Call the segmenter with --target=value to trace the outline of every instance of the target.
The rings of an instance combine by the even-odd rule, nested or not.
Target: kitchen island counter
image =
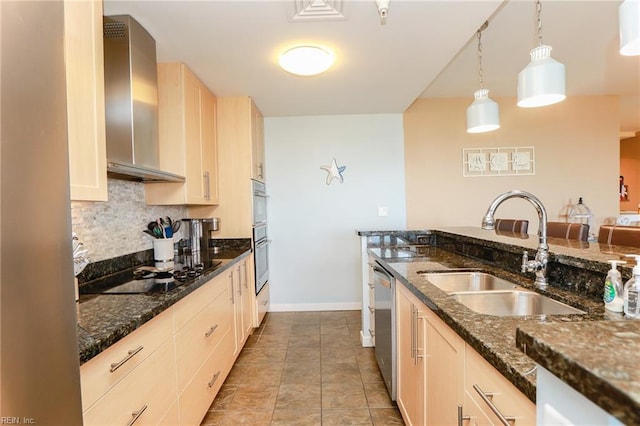
[[[605,260],[622,258],[627,253],[637,253],[638,249],[554,239],[549,239],[551,258],[550,278],[553,285],[541,291],[535,288],[532,275],[519,273],[517,258],[526,249],[535,252],[538,242],[536,237],[519,238],[470,227],[412,231],[356,231],[359,236],[380,240],[382,246],[368,250],[393,272],[396,278],[431,309],[472,347],[531,400],[536,402],[536,380],[533,368],[538,363],[611,414],[627,424],[640,424],[640,391],[634,356],[640,348],[640,322],[624,320],[622,316],[606,312],[601,301],[604,277],[609,267]],[[456,301],[423,277],[420,273],[460,267],[479,269],[547,295],[583,310],[586,315],[568,315],[505,317],[477,314]],[[383,239],[390,236],[414,245],[421,234],[429,246],[421,248],[421,255],[402,259],[395,257],[394,251],[384,247]],[[625,280],[630,274],[630,267],[622,269]]]
[[[77,305],[79,358],[81,364],[86,362],[129,334],[217,276],[226,271],[251,253],[250,249],[225,249],[212,256],[212,260],[222,261],[220,265],[210,270],[205,269],[201,275],[193,279],[188,280],[171,291],[142,294],[116,294],[82,295]]]

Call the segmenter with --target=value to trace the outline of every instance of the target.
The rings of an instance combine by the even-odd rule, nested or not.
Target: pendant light
[[[620,48],[620,54],[626,56],[633,56],[640,55],[640,0],[625,0],[619,7],[619,26]]]
[[[565,99],[565,66],[551,57],[551,46],[544,45],[542,39],[541,10],[540,0],[536,0],[537,28],[538,46],[530,51],[531,61],[518,75],[518,84],[517,88],[518,98],[517,106],[526,108],[544,106],[557,103]]]
[[[488,97],[489,90],[483,88],[482,48],[481,34],[483,30],[487,28],[489,22],[485,22],[481,28],[477,32],[478,46],[477,48],[480,89],[474,92],[475,101],[466,109],[467,123],[467,133],[481,133],[495,130],[500,127],[499,120],[499,108],[497,103]]]

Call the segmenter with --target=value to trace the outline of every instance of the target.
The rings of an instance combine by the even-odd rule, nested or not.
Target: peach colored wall
[[[620,211],[637,211],[640,201],[640,133],[634,137],[626,139],[620,141],[620,174],[625,178],[625,183],[628,187],[628,201],[620,201]]]
[[[563,221],[568,207],[582,197],[594,214],[596,229],[603,221],[618,216],[619,138],[618,99],[613,96],[571,97],[561,103],[541,108],[529,109],[517,108],[515,98],[494,98],[500,105],[501,129],[485,134],[466,134],[466,109],[473,99],[418,99],[404,114],[407,223],[408,228],[443,226],[479,226],[483,215],[493,199],[501,193],[514,189],[529,191],[540,198],[546,208],[550,221]],[[511,147],[528,147],[535,147],[535,176],[462,177],[462,148]],[[525,218],[530,220],[529,234],[536,233],[538,220],[534,207],[520,198],[505,201],[498,209],[496,217],[509,218]]]

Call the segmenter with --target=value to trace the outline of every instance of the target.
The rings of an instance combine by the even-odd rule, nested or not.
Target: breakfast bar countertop
[[[225,249],[212,257],[223,262],[213,270],[204,270],[202,275],[190,280],[170,291],[144,294],[106,294],[81,296],[77,308],[78,328],[77,326],[80,364],[85,363],[150,320],[212,279],[227,270],[233,265],[251,253],[250,249]]]
[[[626,424],[640,424],[640,372],[637,359],[640,349],[640,321],[629,320],[587,322],[523,324],[518,327],[516,341],[525,353],[539,364],[600,407]]]

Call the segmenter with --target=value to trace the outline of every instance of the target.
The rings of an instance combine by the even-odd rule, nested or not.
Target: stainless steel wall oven
[[[255,264],[256,290],[257,295],[267,282],[269,277],[268,256],[268,247],[269,241],[267,237],[266,190],[263,182],[252,180],[253,194],[253,244]]]

